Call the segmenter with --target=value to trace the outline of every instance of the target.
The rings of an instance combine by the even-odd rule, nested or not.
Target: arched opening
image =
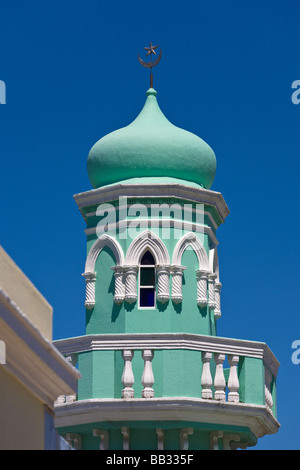
[[[143,255],[140,261],[139,270],[139,308],[151,308],[155,307],[156,280],[155,265],[155,261],[153,255],[148,249]]]

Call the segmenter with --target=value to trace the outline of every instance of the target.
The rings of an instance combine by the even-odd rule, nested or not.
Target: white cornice
[[[166,398],[114,399],[97,399],[83,400],[67,404],[58,405],[55,409],[55,423],[57,428],[76,426],[84,424],[108,421],[181,421],[188,421],[196,423],[204,423],[245,427],[249,428],[257,438],[261,437],[267,434],[275,434],[281,426],[266,406],[240,403],[221,403],[217,401],[183,397]]]
[[[189,214],[189,217],[191,217],[193,213],[199,217],[200,215],[208,217],[215,230],[217,230],[218,226],[211,213],[211,212],[199,209],[185,207],[184,209],[187,214]],[[90,211],[92,212],[87,212],[85,215],[86,218],[97,216],[97,211]],[[111,208],[107,207],[105,210],[108,214],[113,211],[115,211],[116,207],[112,206]],[[151,210],[152,208],[151,204],[144,204],[144,207]],[[140,220],[133,217],[133,218],[129,220]],[[130,204],[127,204],[126,208],[130,207]],[[203,204],[199,204],[200,207]],[[124,209],[124,204],[123,207]]]
[[[200,203],[215,206],[223,223],[230,212],[221,193],[201,188],[196,188],[175,183],[171,184],[158,183],[156,184],[117,184],[92,190],[74,195],[75,200],[79,209],[90,206],[111,201],[117,199],[121,196],[125,196],[129,198],[139,197],[143,198],[150,197],[156,198],[159,197],[178,198],[188,200],[192,202]]]
[[[10,373],[11,373],[42,401],[51,407],[59,394],[72,394],[77,388],[77,382],[80,377],[80,373],[74,367],[69,364],[53,344],[47,339],[43,335],[1,288],[0,291],[0,339],[6,344],[6,364],[2,366]]]
[[[270,349],[265,343],[235,339],[185,333],[144,333],[136,334],[132,333],[130,334],[88,335],[73,338],[58,340],[54,342],[55,346],[64,354],[78,353],[93,350],[121,350],[134,349],[138,350],[145,349],[187,349],[217,353],[258,358],[263,360],[276,378],[279,366],[278,361]]]

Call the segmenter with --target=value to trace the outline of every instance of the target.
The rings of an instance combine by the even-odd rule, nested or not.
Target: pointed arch
[[[190,246],[195,252],[197,256],[199,264],[199,269],[209,271],[209,260],[205,249],[202,243],[199,239],[194,233],[191,232],[184,235],[177,243],[174,249],[172,263],[175,266],[181,266],[181,262],[182,256],[186,248]]]
[[[85,267],[85,273],[94,272],[95,266],[96,261],[100,253],[105,246],[109,247],[112,251],[115,257],[117,266],[121,266],[124,265],[124,256],[123,251],[121,247],[117,241],[112,237],[106,234],[103,234],[95,241],[90,250],[87,257]]]
[[[169,255],[165,245],[159,237],[149,230],[145,230],[134,239],[131,243],[127,251],[125,262],[126,265],[139,265],[141,257],[147,249],[154,255],[155,261],[157,265],[169,265],[170,263]]]

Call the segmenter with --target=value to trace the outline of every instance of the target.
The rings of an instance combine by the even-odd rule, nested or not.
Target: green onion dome
[[[147,97],[144,107],[138,116],[130,125],[110,133],[99,140],[91,149],[88,156],[87,164],[88,176],[94,188],[121,182],[125,183],[143,183],[152,182],[163,183],[178,182],[210,189],[213,182],[216,170],[216,158],[212,149],[199,137],[172,124],[163,114],[156,99],[157,92],[151,87],[146,93]]]

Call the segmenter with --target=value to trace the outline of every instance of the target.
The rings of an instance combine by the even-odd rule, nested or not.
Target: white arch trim
[[[105,246],[109,247],[112,251],[115,257],[116,261],[116,265],[119,266],[124,265],[124,256],[123,251],[121,247],[117,241],[112,237],[106,234],[102,234],[94,243],[91,248],[89,252],[86,260],[85,269],[85,273],[94,272],[95,268],[95,264],[98,257],[100,253]]]
[[[199,264],[199,269],[209,271],[209,260],[205,249],[202,243],[199,239],[194,233],[191,232],[184,235],[177,243],[174,249],[172,263],[174,265],[180,266],[181,262],[182,256],[186,248],[189,246],[194,250],[197,256]]]
[[[136,237],[131,243],[127,251],[125,262],[126,265],[137,265],[140,263],[140,259],[143,253],[148,249],[153,253],[155,260],[157,265],[169,265],[170,263],[169,255],[165,245],[159,237],[149,230],[145,230]]]

